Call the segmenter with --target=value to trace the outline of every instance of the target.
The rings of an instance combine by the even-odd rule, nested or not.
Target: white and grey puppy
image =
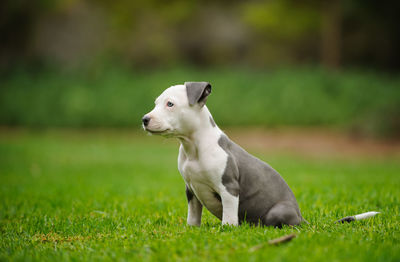
[[[238,145],[233,142],[218,128],[205,104],[207,99],[211,92],[211,85],[206,82],[187,82],[183,85],[175,85],[167,89],[156,99],[154,109],[142,118],[143,126],[146,131],[168,137],[176,137],[180,142],[178,161],[178,168],[186,184],[186,192],[188,203],[188,211],[187,224],[199,226],[201,222],[202,211],[203,205],[224,224],[237,225],[244,221],[254,224],[259,224],[268,226],[297,225],[304,221],[293,193],[281,176],[269,165],[248,153]]]

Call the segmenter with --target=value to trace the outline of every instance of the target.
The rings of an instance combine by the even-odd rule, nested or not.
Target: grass
[[[293,155],[268,155],[261,152],[256,154],[271,164],[281,173],[294,191],[303,214],[311,224],[280,229],[244,226],[236,227],[222,227],[219,221],[205,210],[201,228],[186,227],[186,204],[183,181],[176,168],[177,142],[126,131],[79,131],[69,130],[47,131],[1,130],[0,138],[0,261],[92,261],[96,260],[163,261],[374,261],[400,261],[399,209],[400,167],[399,159],[314,159]],[[337,225],[331,222],[342,217],[372,210],[381,211],[380,215],[370,219],[349,224]],[[297,234],[297,238],[282,246],[270,246],[265,243],[269,240],[293,232]]]
[[[142,116],[151,109],[155,98],[167,87],[187,81],[209,81],[213,87],[213,92],[207,102],[216,121],[228,126],[236,125],[279,126],[293,125],[304,126],[331,126],[353,130],[367,135],[394,136],[400,133],[400,77],[385,75],[381,73],[351,70],[336,72],[332,72],[316,68],[298,68],[267,70],[256,70],[232,68],[197,69],[180,67],[172,69],[149,71],[136,71],[125,68],[110,67],[99,70],[90,70],[59,72],[53,70],[17,71],[2,79],[0,91],[0,125],[45,126],[68,126],[83,127],[104,126],[137,127]]]

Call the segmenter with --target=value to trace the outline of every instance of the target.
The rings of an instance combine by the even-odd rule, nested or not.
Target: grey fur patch
[[[196,105],[194,104],[199,103],[201,107],[202,105],[203,107],[206,102],[207,98],[211,92],[211,85],[207,82],[186,82],[184,83],[186,87],[189,104],[191,106]]]
[[[354,216],[347,216],[349,217],[345,217],[334,222],[337,223],[351,222],[356,220]]]
[[[218,141],[219,146],[228,154],[228,158],[226,168],[221,180],[229,193],[236,196],[239,194],[239,221],[241,222],[245,220],[250,223],[258,224],[260,220],[263,225],[269,225],[274,226],[284,224],[299,224],[302,220],[299,208],[293,193],[281,176],[271,167],[266,163],[251,155],[239,146],[230,140],[226,135],[222,135]],[[274,211],[268,216],[269,212]]]
[[[266,225],[268,225],[276,227],[281,227],[285,224],[294,225],[300,224],[302,220],[298,215],[296,208],[297,207],[293,205],[293,202],[288,201],[284,201],[278,203],[273,206],[263,218],[261,222]]]
[[[216,124],[212,117],[210,115],[210,119],[209,117],[210,121],[210,122],[212,126],[212,127],[216,127]]]
[[[192,199],[194,195],[189,189],[186,185],[186,192],[187,200],[189,203]]]
[[[229,155],[228,156],[227,162],[224,173],[222,177],[222,183],[226,188],[229,193],[234,196],[238,196],[240,191],[238,179],[238,172],[239,174],[237,167],[234,162],[233,158]]]

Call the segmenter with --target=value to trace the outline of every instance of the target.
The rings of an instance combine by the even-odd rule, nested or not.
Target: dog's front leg
[[[188,202],[188,209],[187,224],[193,226],[200,226],[201,224],[202,209],[202,205],[195,195],[190,190],[186,185],[186,194]]]
[[[222,225],[232,225],[237,226],[238,224],[238,212],[239,200],[239,196],[235,196],[226,191],[222,193],[221,192],[221,197],[223,212],[222,221]]]

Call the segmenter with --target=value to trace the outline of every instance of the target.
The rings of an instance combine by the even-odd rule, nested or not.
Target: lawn
[[[201,228],[194,228],[186,225],[186,202],[184,190],[184,183],[177,170],[177,141],[147,136],[141,132],[125,130],[65,130],[35,131],[2,129],[0,135],[0,260],[67,261],[119,260],[212,261],[400,261],[400,227],[399,216],[400,160],[395,158],[311,158],[294,154],[275,154],[248,150],[268,162],[279,171],[294,191],[303,215],[311,224],[279,229],[244,225],[237,227],[222,227],[219,221],[205,210]],[[383,213],[373,218],[348,224],[333,224],[336,219],[366,211],[379,211]],[[279,246],[269,246],[267,241],[291,233],[296,233],[297,237],[290,242]]]

